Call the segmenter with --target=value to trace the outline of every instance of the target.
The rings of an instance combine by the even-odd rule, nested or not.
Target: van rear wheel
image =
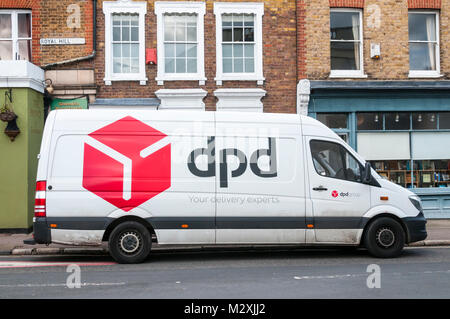
[[[111,256],[119,263],[141,263],[147,258],[150,253],[151,247],[151,235],[147,228],[140,223],[132,221],[119,224],[112,232],[109,238],[108,245]]]
[[[368,227],[365,234],[364,243],[370,254],[379,258],[391,258],[399,256],[403,249],[405,242],[405,233],[400,223],[393,219],[388,217],[381,217],[372,222]]]

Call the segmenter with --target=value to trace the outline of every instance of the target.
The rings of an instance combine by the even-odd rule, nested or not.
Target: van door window
[[[317,173],[321,176],[357,182],[361,182],[363,169],[362,165],[342,146],[336,143],[328,142],[324,141],[312,140],[310,144],[313,162]]]

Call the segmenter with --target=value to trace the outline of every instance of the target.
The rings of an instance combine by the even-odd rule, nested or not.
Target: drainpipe
[[[93,50],[91,54],[87,56],[76,58],[71,59],[63,61],[52,63],[41,66],[44,70],[49,68],[52,67],[66,64],[71,63],[78,62],[91,59],[95,57],[96,55],[96,41],[97,21],[96,23],[97,17],[97,0],[93,0]]]

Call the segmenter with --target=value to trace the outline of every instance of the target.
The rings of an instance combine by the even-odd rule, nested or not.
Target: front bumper
[[[423,214],[423,212],[421,212],[415,217],[410,217],[404,218],[402,219],[406,227],[407,231],[407,244],[411,243],[424,240],[427,236],[426,225],[427,221]]]
[[[33,236],[36,243],[41,244],[50,244],[51,242],[51,232],[49,226],[48,228],[47,219],[44,217],[36,217],[35,219],[34,217],[33,228]]]

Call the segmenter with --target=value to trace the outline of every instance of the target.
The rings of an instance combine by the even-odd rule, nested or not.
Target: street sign
[[[85,38],[44,38],[40,39],[40,44],[43,45],[82,45],[86,43],[86,42]]]
[[[88,102],[86,97],[82,97],[84,98],[70,99],[59,99],[57,98],[53,99],[50,105],[51,110],[62,109],[87,109],[88,107]]]

